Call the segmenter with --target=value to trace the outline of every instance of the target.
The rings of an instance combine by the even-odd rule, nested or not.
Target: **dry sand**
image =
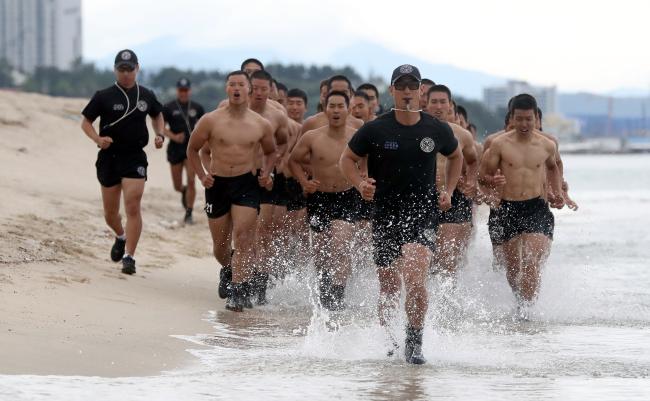
[[[212,332],[210,324],[203,319],[208,311],[224,308],[216,293],[218,265],[211,256],[211,244],[205,216],[201,209],[203,199],[199,183],[194,226],[179,225],[183,215],[178,194],[173,191],[164,149],[146,148],[149,160],[149,176],[143,200],[144,231],[136,255],[139,270],[133,277],[120,274],[121,265],[110,262],[109,253],[114,237],[103,221],[99,183],[95,179],[96,146],[80,131],[80,112],[87,100],[55,98],[0,90],[0,304],[0,374],[40,374],[129,376],[154,374],[197,362],[186,349],[199,347],[171,336]]]

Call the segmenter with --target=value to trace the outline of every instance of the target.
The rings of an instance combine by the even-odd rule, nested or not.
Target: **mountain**
[[[494,76],[477,71],[468,70],[450,65],[429,63],[419,58],[405,55],[388,49],[371,42],[358,42],[345,46],[324,57],[324,63],[337,67],[351,66],[363,76],[378,75],[388,82],[393,69],[397,66],[406,63],[414,64],[420,69],[422,76],[447,85],[457,94],[467,98],[481,99],[484,87],[505,82],[507,78]],[[309,60],[301,57],[300,53],[257,47],[253,45],[246,47],[224,47],[207,49],[189,48],[182,45],[172,36],[160,38],[133,48],[138,56],[143,70],[168,66],[198,70],[203,69],[217,69],[223,71],[237,69],[243,60],[250,57],[258,58],[265,63],[278,62],[285,64],[291,63],[314,64]],[[113,65],[114,55],[110,54],[94,61],[101,67],[109,68]]]

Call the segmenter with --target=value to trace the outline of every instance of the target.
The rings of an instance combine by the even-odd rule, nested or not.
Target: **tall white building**
[[[487,108],[494,112],[500,109],[505,109],[510,98],[522,93],[527,93],[535,97],[540,108],[545,115],[556,113],[556,104],[557,92],[555,86],[545,87],[533,86],[524,81],[509,81],[503,86],[499,86],[484,88],[484,102]]]
[[[36,67],[55,67],[62,70],[66,70],[70,68],[74,61],[81,57],[82,52],[81,0],[0,0],[0,59],[5,59],[15,68],[21,71],[30,73],[34,71]]]

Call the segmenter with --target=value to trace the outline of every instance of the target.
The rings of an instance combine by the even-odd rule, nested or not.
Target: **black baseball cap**
[[[177,81],[176,86],[179,89],[189,89],[191,88],[191,84],[190,80],[184,77],[182,77]]]
[[[138,60],[136,55],[131,49],[125,49],[118,52],[115,58],[115,65],[114,63],[115,68],[119,68],[121,66],[126,65],[134,69],[138,64]]]
[[[414,78],[418,81],[421,81],[421,76],[418,68],[409,64],[405,64],[398,67],[393,71],[391,79],[391,86],[399,79],[405,76],[410,76]]]

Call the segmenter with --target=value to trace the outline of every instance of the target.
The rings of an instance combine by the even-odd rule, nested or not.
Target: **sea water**
[[[435,275],[429,279],[430,302],[424,337],[424,353],[429,363],[420,367],[406,364],[400,354],[391,358],[385,354],[391,337],[403,344],[405,319],[402,311],[388,331],[378,325],[376,315],[378,283],[371,265],[363,255],[354,257],[356,268],[346,292],[347,311],[327,312],[317,307],[313,269],[310,264],[292,267],[292,271],[269,290],[270,304],[237,314],[220,309],[205,312],[205,318],[215,327],[211,334],[174,333],[188,340],[188,348],[198,359],[201,366],[143,378],[116,378],[41,376],[0,376],[0,400],[291,400],[365,399],[372,400],[650,400],[650,173],[650,155],[618,156],[564,156],[565,174],[580,211],[555,210],[556,226],[552,251],[543,275],[540,294],[528,321],[516,320],[514,298],[501,270],[492,267],[491,248],[485,224],[486,213],[481,211],[476,234],[456,284]],[[208,345],[206,349],[192,351],[193,343]]]

